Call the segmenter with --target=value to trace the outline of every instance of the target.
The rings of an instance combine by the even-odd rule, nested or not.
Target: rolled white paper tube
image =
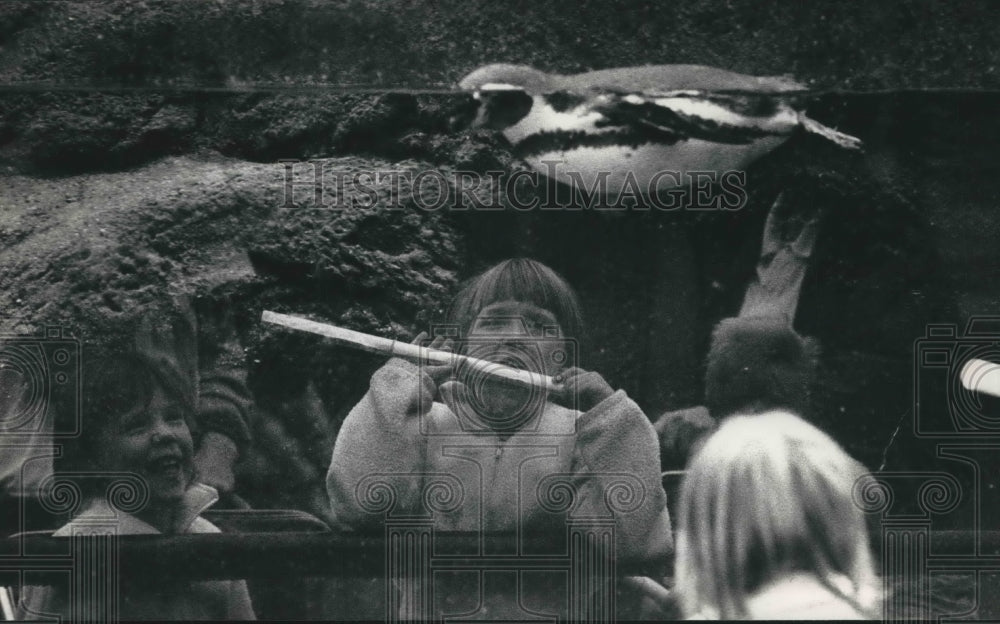
[[[480,359],[385,338],[298,317],[269,311],[263,311],[261,321],[326,337],[339,344],[373,353],[401,358],[430,365],[456,365],[460,362],[478,372],[500,378],[525,387],[556,391],[563,388],[548,375],[517,369]]]

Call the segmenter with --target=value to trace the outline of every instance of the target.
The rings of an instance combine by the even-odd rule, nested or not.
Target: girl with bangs
[[[869,478],[864,467],[846,454],[830,437],[799,417],[788,412],[774,411],[760,415],[730,417],[701,447],[691,461],[682,487],[677,537],[676,592],[686,616],[697,619],[868,619],[877,617],[878,594],[864,513],[854,504],[852,492],[859,480]]]
[[[389,516],[431,516],[435,529],[485,534],[499,532],[525,538],[544,537],[544,552],[528,552],[528,542],[519,543],[517,552],[490,553],[509,556],[566,554],[569,523],[584,519],[614,521],[614,556],[619,562],[641,560],[662,566],[672,552],[671,526],[660,478],[657,435],[641,409],[622,391],[614,391],[599,374],[576,367],[576,343],[582,324],[579,304],[571,287],[552,269],[528,258],[503,261],[471,280],[457,295],[450,309],[452,337],[436,336],[429,347],[454,350],[480,359],[553,377],[558,386],[555,392],[515,386],[491,376],[479,376],[458,366],[419,366],[394,358],[373,375],[369,391],[348,416],[337,438],[327,481],[333,511],[341,522],[354,529],[381,529]],[[510,570],[434,573],[433,618],[449,615],[480,619],[529,619],[567,615],[568,578],[563,572]],[[364,493],[372,475],[389,482],[394,500],[390,510],[373,510]],[[423,495],[435,478],[453,484],[454,505],[428,508]],[[413,619],[422,615],[403,603],[399,617]],[[631,496],[625,505],[616,502],[624,486]],[[560,505],[554,499],[569,492],[571,505]],[[422,333],[415,342],[426,343],[428,335]]]

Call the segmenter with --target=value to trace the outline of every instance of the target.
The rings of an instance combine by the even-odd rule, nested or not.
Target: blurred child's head
[[[194,478],[192,433],[189,426],[194,410],[185,382],[179,372],[157,361],[132,352],[100,360],[84,369],[82,433],[69,446],[62,470],[96,472],[124,472],[136,474],[147,483],[151,503],[162,504],[178,503]],[[88,495],[101,495],[109,479],[90,478],[81,480],[81,486],[89,486]]]
[[[499,263],[469,281],[455,297],[449,316],[461,333],[460,350],[467,355],[507,366],[554,376],[566,367],[576,365],[575,354],[571,339],[577,336],[582,326],[580,307],[574,291],[561,276],[542,263],[528,259],[510,259]],[[495,429],[514,430],[535,416],[545,399],[544,395],[526,388],[514,387],[484,376],[460,375],[460,379],[469,387],[476,413]]]
[[[782,408],[798,413],[808,413],[811,388],[815,376],[818,348],[814,341],[800,337],[784,317],[759,316],[723,319],[714,330],[706,368],[705,395],[706,406],[713,417],[722,418],[737,412],[751,413]]]
[[[874,577],[864,513],[855,505],[852,492],[857,481],[867,474],[863,466],[847,455],[829,436],[797,416],[787,412],[777,411],[729,418],[705,442],[690,463],[680,492],[676,566],[677,592],[686,614],[704,613],[727,619],[747,618],[745,599],[752,593],[787,573],[808,572],[832,589],[838,586],[834,579],[846,578],[854,587],[844,596],[862,609],[869,608]]]

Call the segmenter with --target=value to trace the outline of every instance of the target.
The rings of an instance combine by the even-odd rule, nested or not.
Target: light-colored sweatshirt
[[[457,401],[457,382],[442,384],[439,398],[433,381],[415,365],[394,358],[373,375],[369,391],[345,419],[335,444],[327,482],[333,512],[341,523],[356,529],[375,529],[396,518],[418,516],[431,517],[435,530],[508,533],[551,538],[549,554],[566,553],[567,525],[594,522],[614,522],[615,559],[639,559],[666,566],[672,549],[671,525],[660,478],[658,441],[655,431],[642,410],[620,390],[584,414],[549,402],[539,414],[508,437],[497,436],[477,415]],[[525,615],[491,607],[497,600],[484,597],[476,612],[485,617]],[[443,611],[454,595],[435,579],[435,602]],[[564,602],[566,597],[550,593],[543,602]],[[525,582],[521,583],[538,589],[546,585],[539,579]]]
[[[852,620],[877,619],[878,614],[876,597],[879,592],[873,587],[867,587],[855,592],[847,578],[841,575],[834,576],[828,581],[837,591],[823,583],[815,575],[805,572],[794,572],[782,576],[768,583],[746,598],[745,604],[748,620]],[[718,619],[717,614],[708,609],[688,619]]]

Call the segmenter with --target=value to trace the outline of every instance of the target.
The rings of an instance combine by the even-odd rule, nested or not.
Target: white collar
[[[57,537],[88,532],[86,528],[100,529],[114,528],[117,534],[160,534],[161,531],[132,514],[116,510],[110,505],[105,497],[92,498],[85,509],[64,526],[53,534]],[[185,492],[181,503],[182,509],[175,528],[177,533],[186,533],[203,512],[220,499],[216,489],[202,483],[195,483]]]

